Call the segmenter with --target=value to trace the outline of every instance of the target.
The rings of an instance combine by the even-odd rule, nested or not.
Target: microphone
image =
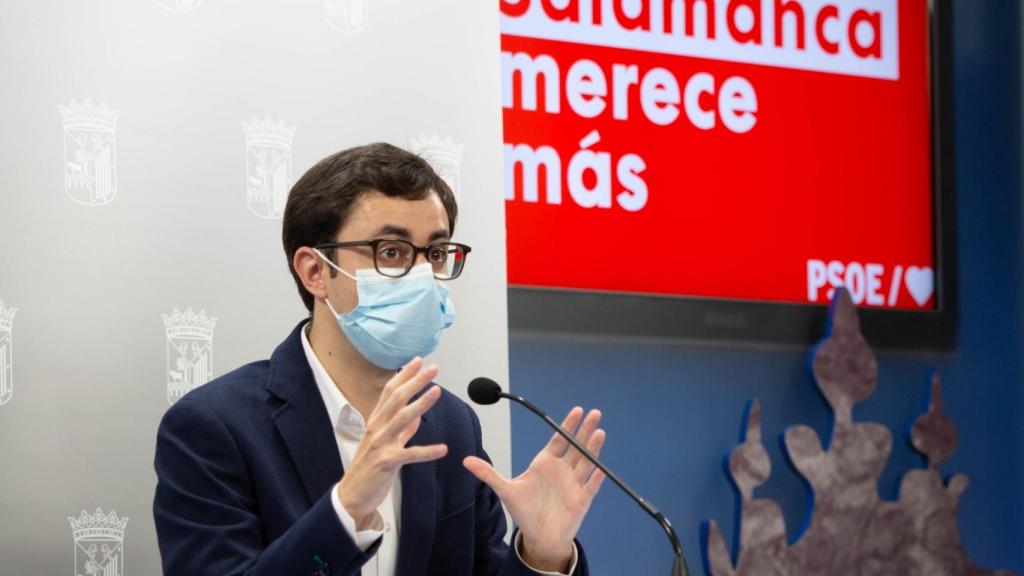
[[[657,521],[666,532],[675,553],[675,558],[672,569],[672,576],[689,576],[688,568],[680,542],[669,520],[656,508],[637,493],[604,465],[571,434],[544,412],[524,398],[503,392],[500,386],[494,380],[484,377],[476,377],[468,385],[468,395],[473,402],[483,405],[495,404],[503,397],[522,405],[542,419],[560,435],[564,438],[588,460],[603,472],[648,514]]]
[[[485,377],[477,377],[472,380],[468,387],[468,394],[472,401],[481,405],[489,405],[497,403],[502,396],[502,391],[499,385],[494,381]]]

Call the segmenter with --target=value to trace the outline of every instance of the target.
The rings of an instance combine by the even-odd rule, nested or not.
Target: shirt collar
[[[328,413],[332,427],[337,432],[350,439],[357,441],[362,438],[365,431],[365,422],[362,416],[350,403],[332,379],[316,355],[308,339],[307,331],[312,324],[308,323],[301,328],[301,339],[304,352],[313,374],[316,384]]]

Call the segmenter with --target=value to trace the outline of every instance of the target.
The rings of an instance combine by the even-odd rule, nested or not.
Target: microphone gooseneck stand
[[[666,533],[674,550],[675,558],[671,572],[672,576],[689,576],[688,568],[681,545],[670,521],[654,506],[637,493],[614,473],[605,466],[591,453],[549,416],[530,402],[521,397],[499,391],[500,396],[519,403],[547,422],[550,426],[599,469],[641,507],[648,514],[660,524]]]

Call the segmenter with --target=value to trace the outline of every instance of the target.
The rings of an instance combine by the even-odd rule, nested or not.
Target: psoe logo
[[[411,151],[427,160],[438,174],[451,188],[457,200],[459,199],[460,185],[460,170],[462,153],[464,145],[456,142],[452,139],[447,137],[443,138],[435,133],[430,135],[423,135],[411,139]]]
[[[75,545],[75,576],[124,576],[124,554],[123,547],[125,527],[129,518],[119,518],[115,511],[111,510],[110,514],[104,515],[101,508],[97,508],[95,514],[89,514],[83,509],[79,517],[68,517],[73,533]]]
[[[348,33],[358,33],[366,28],[368,21],[368,0],[325,0],[325,17],[327,24],[336,30]]]
[[[13,321],[18,308],[7,308],[0,299],[0,407],[10,401],[13,393],[13,360],[12,335]]]
[[[217,321],[217,317],[208,317],[204,309],[197,314],[190,307],[183,313],[175,308],[171,315],[162,314],[167,336],[167,396],[169,403],[173,404],[191,390],[209,381],[212,376],[212,341],[214,327]]]
[[[102,206],[112,201],[117,194],[117,184],[115,130],[120,111],[109,109],[105,102],[98,106],[88,99],[82,105],[73,100],[68,106],[58,105],[64,128],[64,154],[65,192],[73,201],[90,206]]]
[[[194,11],[199,8],[203,0],[156,0],[156,3],[161,7],[168,11],[176,13],[186,13]]]
[[[288,192],[291,186],[291,160],[292,146],[295,127],[289,127],[282,120],[274,121],[268,116],[263,119],[255,118],[250,122],[242,122],[247,148],[247,203],[250,210],[258,216],[270,219],[280,218],[283,214]]]

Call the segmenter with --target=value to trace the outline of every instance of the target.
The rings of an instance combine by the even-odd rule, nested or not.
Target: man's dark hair
[[[453,234],[458,211],[452,190],[424,159],[417,155],[386,143],[375,143],[341,151],[321,160],[307,171],[295,184],[290,191],[284,213],[282,237],[289,268],[307,310],[313,311],[314,298],[304,287],[292,264],[295,253],[300,247],[332,242],[345,222],[352,206],[364,192],[375,190],[387,196],[406,199],[411,201],[422,200],[432,193],[436,193],[447,211],[449,232]]]

